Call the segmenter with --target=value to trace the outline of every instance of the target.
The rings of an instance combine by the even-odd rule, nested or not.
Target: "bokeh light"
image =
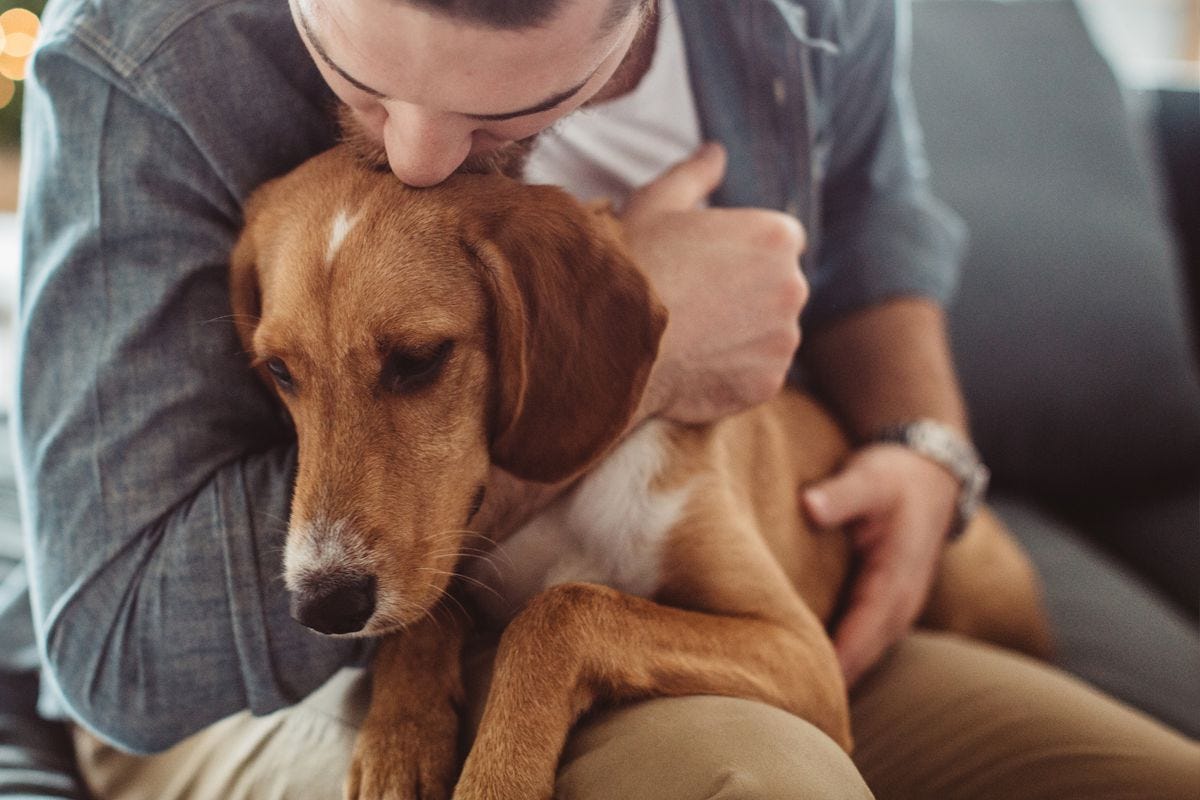
[[[40,28],[40,22],[36,14],[24,8],[13,8],[0,15],[0,25],[7,34],[23,33],[35,38]]]
[[[0,76],[15,81],[23,80],[25,76],[25,67],[27,59],[0,53]]]
[[[12,8],[0,15],[0,108],[7,106],[12,100],[15,94],[15,82],[25,78],[28,58],[33,51],[40,28],[40,22],[36,14],[24,8]]]
[[[28,56],[32,51],[35,39],[34,37],[22,32],[15,32],[7,35],[2,49],[4,53],[11,56],[24,58]]]

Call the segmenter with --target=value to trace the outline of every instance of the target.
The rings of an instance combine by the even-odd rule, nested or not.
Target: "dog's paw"
[[[449,800],[454,785],[458,765],[456,747],[452,737],[439,742],[431,741],[428,730],[422,731],[411,725],[401,724],[385,729],[364,728],[359,735],[346,780],[344,796],[347,800]]]

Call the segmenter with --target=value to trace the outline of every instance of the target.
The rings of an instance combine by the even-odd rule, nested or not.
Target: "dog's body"
[[[429,617],[457,568],[493,588],[476,594],[492,616],[511,621],[503,635],[479,732],[454,793],[457,798],[549,798],[562,745],[575,719],[594,704],[663,695],[724,694],[763,700],[804,717],[850,748],[846,689],[827,632],[851,568],[850,542],[841,531],[810,531],[798,503],[800,487],[833,473],[849,450],[841,431],[819,404],[795,391],[713,426],[685,426],[650,420],[621,439],[646,381],[666,318],[602,212],[585,210],[558,191],[491,176],[457,177],[436,189],[411,191],[334,150],[268,187],[249,205],[247,230],[233,258],[232,287],[239,332],[264,376],[276,385],[296,424],[301,456],[285,563],[298,618],[326,632],[386,634],[375,662],[376,690],[351,774],[350,795],[443,798],[455,782],[461,618],[440,622]],[[1017,546],[985,513],[947,550],[924,621],[1039,654],[1048,648],[1033,572]],[[568,492],[484,559],[463,560],[463,528],[474,515],[492,463],[528,480],[555,481],[581,476]]]
[[[487,558],[463,562],[477,606],[495,624],[507,624],[537,593],[571,581],[601,584],[635,596],[691,608],[697,600],[679,595],[674,573],[711,572],[710,563],[696,564],[697,554],[715,546],[723,529],[762,543],[807,607],[827,626],[840,606],[851,566],[851,543],[841,531],[813,531],[799,506],[797,489],[829,476],[850,452],[840,428],[820,405],[801,392],[786,390],[768,403],[710,426],[680,426],[660,420],[649,420],[628,436],[577,485],[524,526],[501,541]],[[1043,656],[1049,651],[1045,629],[1032,622],[1040,617],[1031,566],[986,508],[961,540],[950,547],[922,623]],[[736,578],[723,570],[719,580]]]

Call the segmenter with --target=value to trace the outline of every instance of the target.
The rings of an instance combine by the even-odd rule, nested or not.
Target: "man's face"
[[[510,31],[456,19],[395,0],[289,0],[296,25],[322,76],[347,109],[363,138],[382,147],[392,171],[407,185],[426,186],[441,182],[467,160],[537,134],[596,95],[616,72],[636,36],[642,15],[635,9],[616,26],[603,27],[610,3],[591,0],[567,0],[558,14],[542,26]]]

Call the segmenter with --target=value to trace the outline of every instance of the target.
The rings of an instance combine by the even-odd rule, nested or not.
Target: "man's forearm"
[[[816,331],[808,332],[801,353],[818,390],[856,439],[868,439],[889,425],[925,417],[936,419],[966,433],[967,423],[965,406],[955,374],[947,340],[944,312],[933,302],[918,298],[896,298],[851,314]]]

